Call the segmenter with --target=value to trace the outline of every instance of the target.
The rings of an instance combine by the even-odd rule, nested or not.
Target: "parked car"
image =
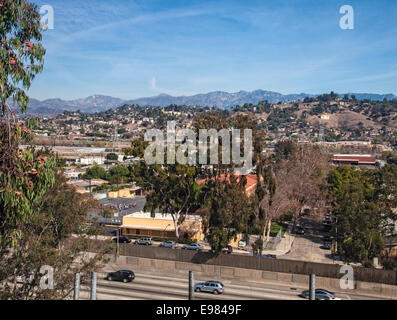
[[[255,256],[253,252],[250,252],[246,255],[251,256],[253,256],[261,258],[270,259],[277,259],[277,256],[272,254],[255,254]]]
[[[332,225],[328,224],[323,224],[323,230],[326,232],[330,232],[332,228]]]
[[[243,248],[247,246],[248,245],[246,240],[240,240],[238,244],[238,245],[239,248]]]
[[[230,246],[227,246],[227,248],[223,249],[223,252],[227,254],[232,254],[233,253],[233,249],[232,246],[228,245]]]
[[[199,251],[203,250],[203,246],[199,245],[201,244],[191,243],[193,244],[185,245],[181,248],[187,250],[195,250]]]
[[[177,243],[173,241],[168,241],[160,243],[159,247],[171,248],[175,248],[177,247]]]
[[[277,256],[273,254],[263,254],[258,257],[269,259],[277,259]]]
[[[296,231],[296,234],[303,235],[305,234],[305,232],[304,228],[300,227],[298,227]]]
[[[195,285],[194,290],[197,292],[207,292],[215,294],[220,294],[224,293],[224,286],[221,282],[217,281],[208,281],[204,283],[199,283]]]
[[[332,224],[332,220],[329,218],[327,218],[323,220],[323,224],[329,225]]]
[[[134,244],[141,245],[152,245],[152,238],[150,237],[145,237],[141,238],[135,241]]]
[[[108,273],[106,277],[105,276],[105,280],[114,281],[121,281],[125,283],[133,281],[135,279],[135,275],[133,271],[129,270],[118,270],[120,271],[112,272]]]
[[[115,242],[117,242],[117,238],[118,240],[118,242],[121,243],[131,243],[131,239],[130,239],[126,237],[121,237],[123,236],[120,237],[116,238],[118,237],[111,239]]]
[[[328,243],[324,243],[320,248],[326,250],[331,250],[331,244],[327,242]]]
[[[335,296],[335,294],[324,289],[316,289],[315,292],[315,300],[342,300],[342,299]],[[299,296],[306,299],[309,299],[310,295],[310,291],[308,290],[304,290]]]

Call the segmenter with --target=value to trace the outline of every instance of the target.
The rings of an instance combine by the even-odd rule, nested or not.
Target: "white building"
[[[95,163],[99,165],[104,164],[105,160],[105,157],[99,156],[88,156],[80,158],[77,161],[78,164],[85,165],[94,165]]]

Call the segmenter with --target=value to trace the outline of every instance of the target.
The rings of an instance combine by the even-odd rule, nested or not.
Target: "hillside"
[[[57,114],[61,113],[65,110],[70,111],[75,111],[79,110],[86,113],[92,113],[105,111],[109,109],[114,109],[124,104],[146,106],[156,106],[165,107],[171,105],[203,106],[214,107],[221,109],[229,109],[238,105],[251,104],[257,104],[261,101],[267,101],[270,103],[285,103],[295,101],[302,101],[306,98],[312,98],[316,95],[302,93],[300,94],[290,94],[286,95],[276,92],[261,90],[256,90],[251,92],[245,91],[240,91],[235,93],[231,93],[220,91],[212,92],[205,94],[199,94],[191,96],[185,96],[175,97],[165,94],[161,94],[157,96],[137,99],[127,101],[122,99],[100,95],[95,95],[87,98],[68,101],[60,99],[50,99],[42,101],[31,99],[29,109],[29,114]],[[384,95],[363,93],[365,94],[354,94],[358,100],[369,99],[377,101],[397,99],[397,96],[390,94]]]

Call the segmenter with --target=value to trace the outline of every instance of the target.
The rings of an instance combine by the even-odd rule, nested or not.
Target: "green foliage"
[[[204,226],[204,230],[207,235],[207,239],[215,252],[219,252],[228,245],[231,240],[237,238],[237,235],[245,231],[247,227],[251,206],[250,200],[245,191],[246,180],[245,176],[235,176],[231,174],[216,175],[212,178],[208,179],[202,189],[202,194],[201,194],[203,205],[206,209],[202,211]]]
[[[200,206],[198,201],[200,189],[196,181],[197,175],[197,170],[195,167],[180,165],[167,165],[163,166],[157,165],[149,166],[144,162],[140,162],[131,167],[131,177],[142,189],[148,192],[147,199],[144,210],[149,210],[153,215],[157,210],[164,214],[171,214],[173,218],[176,231],[177,238],[179,238],[179,226],[185,219],[187,215],[195,212]]]
[[[117,161],[118,159],[118,158],[117,154],[113,153],[110,153],[106,155],[106,159],[110,161]]]
[[[84,179],[106,179],[107,177],[107,173],[105,169],[97,165],[95,165],[92,167],[87,169],[85,173],[81,177]]]
[[[383,248],[383,241],[382,236],[386,232],[385,226],[389,225],[390,220],[397,219],[391,215],[391,207],[395,202],[395,195],[396,177],[395,172],[393,177],[387,175],[391,169],[387,167],[378,171],[370,170],[356,170],[353,168],[341,166],[330,172],[328,177],[329,187],[329,191],[334,199],[333,214],[337,222],[333,227],[332,232],[338,243],[338,249],[340,254],[348,261],[357,261],[364,262],[373,258],[379,255]]]
[[[123,166],[116,166],[114,167],[113,167],[108,171],[106,175],[106,179],[108,179],[111,184],[119,184],[126,183],[131,181],[130,173],[129,169]]]
[[[260,237],[252,244],[253,254],[254,256],[259,255],[261,255],[263,250],[264,244],[263,238],[261,237]]]
[[[2,222],[0,229],[0,246],[10,246],[17,247],[19,241],[24,236],[18,228],[19,223],[27,221],[35,212],[35,208],[42,200],[45,193],[54,183],[54,176],[53,171],[56,165],[55,158],[36,150],[32,149],[24,152],[19,152],[16,158],[17,174],[13,175],[9,172],[0,172],[0,206],[2,209],[0,212],[0,219]]]
[[[24,90],[29,89],[36,74],[40,73],[43,68],[43,57],[46,52],[40,42],[42,38],[40,23],[40,16],[36,5],[30,3],[24,0],[15,0],[11,1],[3,1],[0,10],[0,102],[3,112],[8,112],[7,107],[7,100],[12,97],[13,101],[19,107],[22,112],[26,112],[29,101],[29,99]]]
[[[1,284],[0,299],[58,299],[67,297],[73,287],[73,270],[81,272],[92,270],[98,259],[87,259],[80,256],[88,247],[85,237],[77,237],[76,243],[65,243],[72,233],[82,236],[80,227],[83,222],[89,206],[74,189],[67,185],[59,166],[63,163],[48,150],[30,148],[23,150],[19,149],[19,143],[31,140],[31,130],[37,123],[37,119],[30,119],[25,122],[16,123],[14,116],[17,110],[11,111],[7,101],[11,98],[20,111],[26,112],[29,100],[24,90],[29,89],[32,79],[43,69],[43,58],[45,51],[41,44],[40,16],[35,5],[23,0],[0,0],[0,105],[1,109],[0,130],[0,280]],[[55,286],[54,290],[41,290],[39,285],[40,267],[48,265],[54,268]],[[33,283],[17,284],[16,276],[29,277],[33,271]]]
[[[141,158],[145,157],[144,156],[144,152],[149,143],[149,142],[144,141],[144,139],[142,138],[140,138],[133,141],[132,144],[131,148],[126,148],[122,150],[125,155],[127,156],[131,156]]]
[[[84,235],[88,210],[96,205],[95,201],[78,193],[66,183],[66,179],[59,170],[55,176],[55,182],[52,187],[48,188],[40,202],[34,206],[34,214],[28,216],[23,222],[19,221],[18,230],[24,235],[29,235],[19,239],[18,246],[11,251],[3,251],[7,247],[2,246],[0,265],[0,281],[7,280],[8,284],[0,289],[0,299],[64,299],[69,295],[73,287],[73,272],[81,272],[83,277],[87,277],[90,271],[94,270],[97,262],[103,257],[100,253],[94,259],[82,257],[81,253],[87,250],[89,243],[88,238]],[[54,290],[42,290],[38,285],[41,275],[39,274],[40,268],[45,265],[54,267]],[[15,273],[19,276],[29,277],[33,271],[34,278],[33,283],[26,283],[22,285],[15,285],[14,280]],[[99,226],[91,226],[90,234],[95,235],[99,233]],[[75,243],[70,243],[70,234],[74,234]]]
[[[397,260],[392,258],[388,258],[383,260],[382,259],[382,264],[385,270],[397,270]]]

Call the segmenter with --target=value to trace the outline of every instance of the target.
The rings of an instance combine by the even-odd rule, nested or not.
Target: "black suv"
[[[135,279],[135,275],[133,271],[129,270],[119,270],[119,271],[108,273],[106,277],[105,276],[105,280],[114,281],[121,281],[125,283],[133,281]]]
[[[114,240],[112,241],[117,242],[117,238],[118,240],[118,242],[121,243],[131,243],[131,240],[129,238],[123,237],[116,238],[118,237],[112,239]]]

